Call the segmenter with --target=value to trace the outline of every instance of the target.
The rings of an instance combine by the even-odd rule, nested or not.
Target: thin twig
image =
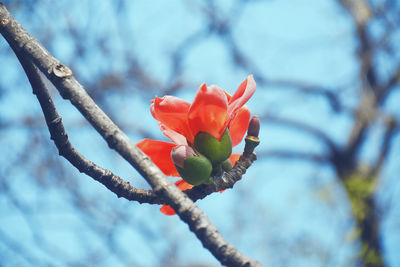
[[[270,150],[262,151],[258,152],[258,156],[259,154],[263,159],[272,158],[286,159],[293,160],[301,160],[319,164],[323,163],[328,164],[332,163],[331,160],[331,156],[329,155],[325,155],[316,153],[290,150],[277,149],[275,150]]]
[[[332,154],[337,152],[338,151],[338,147],[336,144],[326,133],[319,129],[305,123],[287,118],[282,118],[271,115],[265,115],[261,117],[263,120],[268,122],[282,125],[286,127],[291,127],[305,132],[312,135],[318,139],[320,139],[330,150]]]

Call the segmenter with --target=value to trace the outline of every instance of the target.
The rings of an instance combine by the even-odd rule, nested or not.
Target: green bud
[[[204,184],[213,184],[214,180],[211,176],[208,178],[209,179],[205,181]]]
[[[209,159],[213,165],[218,164],[216,163],[221,163],[227,159],[228,159],[232,152],[232,143],[230,135],[228,128],[227,128],[222,136],[220,140],[207,133],[203,132],[199,132],[195,137],[193,144],[194,148]]]
[[[184,180],[188,183],[196,186],[204,183],[208,183],[212,170],[212,166],[210,162],[207,158],[202,155],[195,155],[197,156],[192,156],[185,159],[183,169],[175,164],[176,169],[182,178]]]
[[[229,158],[223,162],[222,162],[221,166],[222,164],[222,169],[227,172],[229,172],[233,167],[230,159]]]

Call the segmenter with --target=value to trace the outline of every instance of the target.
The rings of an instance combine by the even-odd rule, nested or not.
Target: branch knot
[[[60,78],[64,78],[67,77],[72,76],[73,73],[72,72],[68,67],[61,63],[58,64],[54,66],[52,72],[53,70],[54,75]]]

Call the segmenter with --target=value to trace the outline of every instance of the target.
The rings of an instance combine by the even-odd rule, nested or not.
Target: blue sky
[[[137,130],[145,130],[165,141],[149,111],[150,99],[155,95],[162,96],[162,91],[171,81],[171,56],[190,38],[196,37],[200,40],[186,46],[182,66],[183,88],[175,94],[191,102],[200,83],[215,84],[232,93],[253,68],[271,80],[293,80],[335,88],[345,88],[339,95],[347,106],[353,105],[358,93],[355,86],[358,70],[355,54],[356,45],[350,20],[333,1],[248,1],[240,12],[234,9],[236,1],[215,1],[218,16],[233,21],[233,37],[238,46],[251,62],[251,68],[245,69],[235,66],[225,40],[216,34],[203,34],[208,28],[202,9],[207,6],[202,1],[130,1],[121,8],[109,1],[59,1],[50,5],[48,1],[39,1],[33,17],[25,8],[15,9],[15,17],[30,31],[58,58],[69,65],[84,85],[107,71],[122,72],[128,69],[126,55],[131,54],[162,87],[145,93],[133,83],[122,95],[105,93],[104,107],[113,110],[112,117],[135,142],[144,137]],[[0,196],[0,229],[22,244],[29,255],[41,263],[51,262],[56,266],[65,266],[56,262],[57,255],[63,255],[72,262],[90,250],[109,255],[98,266],[124,266],[117,258],[124,254],[128,263],[137,266],[157,266],[161,255],[176,245],[176,260],[181,264],[198,263],[217,265],[216,261],[176,216],[166,217],[159,213],[157,206],[141,205],[117,198],[100,184],[74,170],[65,160],[58,157],[56,149],[50,140],[28,156],[29,162],[39,164],[46,155],[42,148],[53,151],[52,160],[59,162],[65,170],[43,171],[43,181],[57,186],[40,188],[32,180],[33,171],[19,165],[9,171],[7,164],[11,158],[20,158],[24,144],[31,142],[32,133],[13,123],[7,130],[0,129],[0,146],[5,152],[0,155],[1,179],[13,179],[12,187],[21,203],[33,204],[32,226],[18,213],[9,198]],[[319,166],[303,161],[290,161],[260,157],[233,190],[210,196],[197,203],[230,243],[267,266],[350,266],[360,246],[351,237],[353,221],[346,193],[335,176],[334,170],[328,165]],[[306,96],[290,89],[273,86],[260,86],[248,104],[254,114],[269,114],[301,121],[321,129],[339,144],[345,143],[352,121],[346,115],[335,115],[322,97]],[[71,141],[86,157],[126,179],[138,187],[147,187],[144,181],[121,157],[110,151],[105,143],[70,104],[62,99],[53,91],[56,105],[63,119]],[[33,129],[44,139],[49,139],[38,105],[11,51],[3,39],[0,43],[1,72],[0,85],[5,90],[0,100],[0,119],[10,123],[28,114],[39,121]],[[377,195],[382,207],[392,203],[383,220],[382,239],[388,266],[400,266],[398,252],[400,241],[398,226],[400,184],[398,180],[400,141],[398,137],[393,143],[393,150],[382,176]],[[273,149],[293,149],[308,152],[322,153],[327,150],[319,141],[309,135],[278,125],[266,124],[261,127],[261,145],[256,149],[261,153]],[[65,186],[71,181],[72,187],[98,203],[82,217],[71,203],[75,199],[59,187]],[[105,231],[118,226],[114,237],[120,251],[111,254],[92,227]],[[16,258],[12,251],[0,243],[0,253],[6,260],[5,267],[17,263],[29,267],[28,260]],[[77,45],[71,38],[68,27],[81,33],[81,45],[90,51],[81,57],[76,57]],[[47,249],[34,248],[36,232],[29,227],[40,230]],[[369,145],[363,149],[362,155],[368,163],[377,148]],[[368,144],[380,142],[381,134],[377,125]],[[53,181],[63,171],[70,180]],[[394,100],[388,104],[393,113],[398,112]],[[115,211],[115,217],[104,216]],[[97,48],[99,39],[103,48]],[[125,218],[122,224],[118,216]]]

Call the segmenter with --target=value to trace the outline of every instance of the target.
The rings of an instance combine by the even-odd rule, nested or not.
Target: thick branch
[[[400,66],[388,77],[387,81],[383,82],[377,79],[377,65],[374,61],[376,56],[378,47],[374,46],[373,36],[369,30],[369,22],[374,19],[374,14],[370,2],[363,0],[354,1],[346,0],[339,0],[339,2],[346,11],[348,11],[354,23],[356,31],[356,35],[359,45],[358,51],[360,63],[360,80],[362,81],[361,94],[361,100],[355,114],[355,121],[346,147],[344,151],[349,157],[354,157],[361,147],[366,135],[367,130],[369,129],[371,124],[378,115],[379,109],[384,103],[386,98],[399,82],[400,72]],[[391,29],[387,29],[389,32]]]
[[[387,85],[380,85],[383,83],[377,77],[378,73],[377,64],[375,64],[377,49],[373,44],[374,42],[369,27],[370,22],[373,18],[373,14],[370,2],[365,0],[352,1],[348,0],[339,0],[339,2],[350,14],[353,20],[356,31],[356,37],[359,44],[358,55],[359,55],[360,67],[359,77],[361,82],[361,99],[355,112],[355,120],[346,147],[341,151],[342,155],[337,162],[336,167],[337,171],[345,186],[353,207],[354,213],[359,229],[362,248],[363,264],[366,266],[383,266],[382,250],[378,235],[379,222],[377,217],[373,192],[368,192],[360,191],[360,187],[354,186],[354,179],[358,179],[356,183],[367,183],[368,188],[375,188],[378,177],[374,175],[369,177],[365,177],[357,178],[354,173],[354,169],[358,167],[355,161],[356,156],[366,139],[368,129],[370,129],[372,123],[378,115],[379,109],[383,102],[385,97],[393,87],[391,84],[397,82],[397,79],[389,78]],[[379,171],[376,167],[382,164],[380,156],[373,172]],[[382,143],[382,150],[388,149],[388,144]],[[390,126],[386,134],[392,135]],[[368,184],[368,179],[372,179],[371,184]],[[381,156],[387,153],[383,150]],[[360,215],[360,206],[363,212]],[[344,162],[348,164],[339,164]]]
[[[391,91],[392,89],[393,91],[394,87],[400,83],[400,65],[398,65],[396,69],[390,77],[385,85],[383,85],[381,89],[378,93],[377,98],[380,103],[384,103],[385,101],[385,100]]]
[[[377,176],[382,167],[387,155],[389,154],[391,147],[392,140],[393,140],[396,133],[398,133],[399,128],[398,126],[398,122],[393,118],[388,118],[386,129],[382,142],[379,155],[371,171],[370,175],[375,176]]]
[[[46,123],[50,132],[51,138],[55,143],[60,155],[67,159],[70,163],[80,171],[86,174],[104,185],[119,197],[123,197],[130,200],[134,200],[140,203],[155,203],[158,198],[151,190],[142,190],[134,188],[130,184],[114,174],[110,171],[102,168],[86,158],[75,149],[70,142],[67,134],[62,123],[62,119],[59,115],[56,109],[49,93],[41,78],[38,70],[30,61],[23,58],[18,54],[17,55],[19,60],[23,67],[32,87],[34,93],[37,97],[45,117]]]
[[[134,144],[111,120],[96,104],[72,75],[72,71],[52,56],[16,21],[7,10],[4,5],[0,3],[0,32],[14,50],[16,54],[29,59],[39,68],[56,87],[64,99],[69,99],[72,103],[102,136],[107,142],[110,148],[114,149],[130,163],[146,180],[150,184],[157,194],[166,198],[182,220],[186,222],[202,243],[222,264],[230,266],[260,266],[259,263],[242,254],[233,246],[225,241],[223,237],[200,209],[165,176],[153,162],[141,151]]]

